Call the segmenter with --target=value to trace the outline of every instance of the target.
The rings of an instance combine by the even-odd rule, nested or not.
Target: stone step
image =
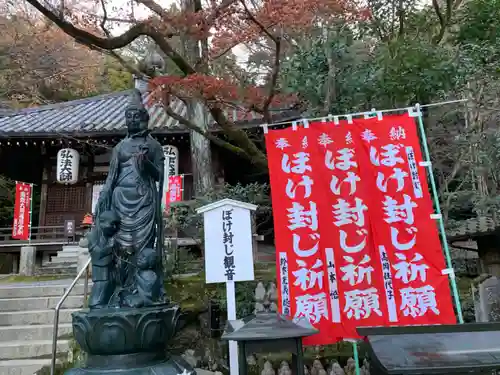
[[[70,255],[66,255],[56,256],[51,258],[51,262],[63,263],[65,262],[69,263],[73,262],[78,258],[80,254],[72,254]]]
[[[67,270],[61,270],[57,269],[47,268],[46,272],[44,269],[38,270],[35,272],[35,276],[54,276],[68,278],[66,277],[73,278],[77,275],[77,273],[76,268],[72,270],[73,269]]]
[[[81,251],[83,248],[78,245],[65,245],[63,246],[62,247],[62,251],[60,252],[77,251]]]
[[[77,256],[85,249],[81,249],[77,250],[64,250],[59,252],[54,256],[56,257],[68,257]],[[53,259],[55,257],[53,256],[52,256]]]
[[[53,323],[54,319],[54,310],[45,309],[47,310],[33,310],[19,311],[14,313],[12,312],[0,312],[0,326],[19,325],[27,325],[31,324],[35,325],[40,324],[49,324]],[[59,320],[60,324],[71,323],[72,319],[71,314],[80,310],[77,308],[75,309],[61,309],[59,313]]]
[[[21,359],[31,359],[44,357],[45,358],[51,358],[52,350],[52,339],[48,340],[41,340],[19,341],[13,341],[2,343],[0,346],[0,361],[4,360]],[[57,352],[60,353],[69,351],[70,347],[70,341],[61,339],[57,341]]]
[[[32,375],[43,367],[50,365],[52,359],[48,358],[49,359],[21,359],[0,361],[0,375]]]
[[[4,343],[10,341],[45,340],[49,340],[52,338],[53,330],[53,324],[48,324],[44,325],[33,325],[11,326],[4,326],[0,327],[0,349]],[[71,323],[59,324],[58,331],[58,337],[66,337],[72,333],[72,327]]]
[[[12,298],[0,299],[0,310],[5,312],[12,311],[39,310],[53,309],[59,301],[61,297],[60,296],[56,297],[44,297],[22,298]],[[83,296],[69,296],[64,303],[62,307],[65,308],[83,308]]]
[[[50,263],[52,264],[42,267],[38,268],[37,274],[42,275],[65,275],[76,276],[77,272],[77,265],[74,263],[64,263],[58,264]]]
[[[44,285],[36,286],[34,285],[30,286],[26,285],[18,286],[14,286],[2,287],[0,283],[0,299],[9,298],[17,298],[40,297],[53,297],[61,296],[65,293],[66,289],[71,283],[71,281],[60,285]],[[70,295],[83,295],[84,291],[83,279],[81,283],[76,285],[71,292]],[[91,281],[89,278],[89,285],[88,292],[90,292],[91,285]]]
[[[63,264],[76,265],[78,261],[78,256],[72,256],[70,257],[53,257],[50,262],[44,264],[46,265],[43,265],[42,263],[42,267],[49,267],[53,265],[55,266]]]
[[[56,268],[74,267],[75,263],[71,261],[66,261],[64,262],[57,262],[57,264],[55,264],[52,262],[49,263],[47,267]]]

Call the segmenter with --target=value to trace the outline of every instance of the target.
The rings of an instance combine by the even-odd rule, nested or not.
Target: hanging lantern
[[[79,165],[79,154],[76,150],[69,148],[65,148],[58,151],[57,156],[57,182],[64,184],[74,184],[78,181]]]
[[[163,146],[163,150],[165,158],[165,173],[164,171],[165,178],[167,181],[169,176],[174,176],[178,175],[179,171],[179,151],[177,147],[171,145]]]

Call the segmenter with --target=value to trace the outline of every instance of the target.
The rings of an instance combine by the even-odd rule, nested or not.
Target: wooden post
[[[252,231],[252,248],[254,264],[257,264],[258,260],[258,249],[257,232],[256,217],[256,213],[252,213],[251,217]]]
[[[233,321],[237,319],[236,308],[236,302],[235,281],[226,281],[226,290],[227,312],[227,317],[228,321]],[[238,343],[235,341],[229,341],[230,375],[241,375],[239,369],[239,362]]]

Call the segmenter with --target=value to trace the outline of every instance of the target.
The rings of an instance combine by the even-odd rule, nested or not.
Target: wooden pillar
[[[43,167],[41,183],[40,200],[40,204],[38,226],[45,226],[45,221],[47,201],[48,182],[50,177],[50,159],[47,154],[47,151],[45,145],[41,145],[41,153],[43,160]]]
[[[85,185],[86,193],[85,191],[86,201],[86,207],[87,213],[91,213],[92,209],[92,202],[93,180],[92,178],[94,170],[94,156],[93,151],[89,149],[87,153],[88,159],[87,166],[83,170],[82,177],[85,181]],[[80,225],[80,223],[77,224]]]

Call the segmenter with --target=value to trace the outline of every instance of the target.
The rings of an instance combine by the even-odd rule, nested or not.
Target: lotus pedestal
[[[169,356],[166,351],[166,345],[176,332],[177,323],[180,313],[178,305],[159,305],[145,308],[83,310],[73,314],[73,329],[74,337],[82,349],[88,354],[86,366],[81,368],[76,368],[66,371],[64,375],[100,375],[104,374],[123,375],[196,375],[194,369],[182,358]]]

